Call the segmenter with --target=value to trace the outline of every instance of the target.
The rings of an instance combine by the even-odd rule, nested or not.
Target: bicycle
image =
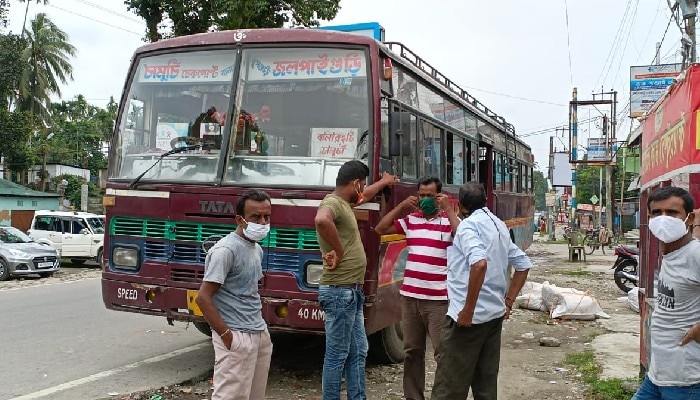
[[[594,251],[600,248],[605,256],[605,247],[609,245],[607,242],[603,245],[601,245],[601,236],[606,236],[607,239],[608,237],[607,231],[603,231],[596,229],[589,229],[584,240],[584,247],[586,247],[585,251],[587,255],[591,255]]]

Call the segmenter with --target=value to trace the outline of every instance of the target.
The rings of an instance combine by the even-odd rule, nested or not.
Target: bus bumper
[[[103,301],[107,309],[150,315],[160,316],[177,321],[192,322],[204,321],[202,314],[194,300],[197,294],[197,290],[121,281],[102,278],[102,289]],[[278,331],[323,334],[325,325],[325,314],[317,301],[262,297],[262,314],[270,331]]]

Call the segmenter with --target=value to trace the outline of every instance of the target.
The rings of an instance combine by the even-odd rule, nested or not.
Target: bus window
[[[480,171],[478,170],[481,158],[481,154],[477,153],[479,152],[478,144],[475,142],[467,141],[468,150],[467,153],[468,176],[468,181],[477,181],[477,177],[480,176]]]
[[[233,129],[226,169],[225,180],[232,183],[316,186],[334,186],[338,170],[344,162],[355,158],[367,163],[370,136],[368,78],[367,62],[363,51],[350,49],[313,48],[244,49],[235,107],[238,113]]]
[[[390,159],[390,140],[389,117],[389,105],[387,100],[384,97],[381,101],[380,115],[381,117],[381,129],[380,136],[381,134],[380,145],[380,158]]]
[[[226,112],[229,108],[232,77],[237,58],[236,51],[222,50],[221,51],[187,52],[144,57],[139,60],[127,94],[129,102],[123,110],[113,143],[115,150],[110,161],[110,178],[133,179],[149,168],[160,155],[177,147],[192,145],[204,146],[204,139],[216,135],[220,138]],[[218,160],[218,150],[214,144],[203,150],[183,152],[164,159],[144,176],[143,180],[188,181],[212,181],[216,175]]]
[[[446,183],[451,184],[460,185],[464,183],[465,171],[465,157],[464,140],[450,132],[446,132],[446,149],[447,153],[446,162]]]
[[[408,137],[404,130],[404,140],[409,143],[411,152],[408,154],[404,153],[401,163],[402,167],[402,177],[414,178],[418,178],[417,161],[417,155],[416,153],[418,148],[417,137],[417,119],[415,115],[411,114],[410,115],[408,130]]]
[[[425,176],[434,176],[443,179],[441,172],[442,158],[441,133],[443,131],[426,121],[421,121],[423,143],[422,144],[422,151],[423,167],[422,174]]]

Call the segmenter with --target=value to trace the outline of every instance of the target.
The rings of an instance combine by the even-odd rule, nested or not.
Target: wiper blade
[[[196,150],[202,146],[198,144],[196,145],[189,145],[187,146],[174,148],[160,155],[157,160],[142,173],[131,181],[127,187],[129,189],[134,188],[137,183],[153,168],[165,158],[171,155],[176,154],[187,151]]]

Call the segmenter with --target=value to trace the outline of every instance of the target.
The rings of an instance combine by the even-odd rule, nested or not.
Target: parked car
[[[105,228],[105,220],[100,215],[84,212],[48,211],[47,210],[36,211],[28,235],[37,242],[49,244],[57,250],[60,257],[70,259],[73,264],[79,265],[90,259],[98,262],[102,259]]]
[[[43,277],[48,277],[60,269],[60,262],[57,251],[52,247],[46,244],[40,244],[35,242],[27,235],[18,229],[11,227],[0,227],[0,281],[8,280],[10,276],[15,276],[31,274],[38,274]]]

